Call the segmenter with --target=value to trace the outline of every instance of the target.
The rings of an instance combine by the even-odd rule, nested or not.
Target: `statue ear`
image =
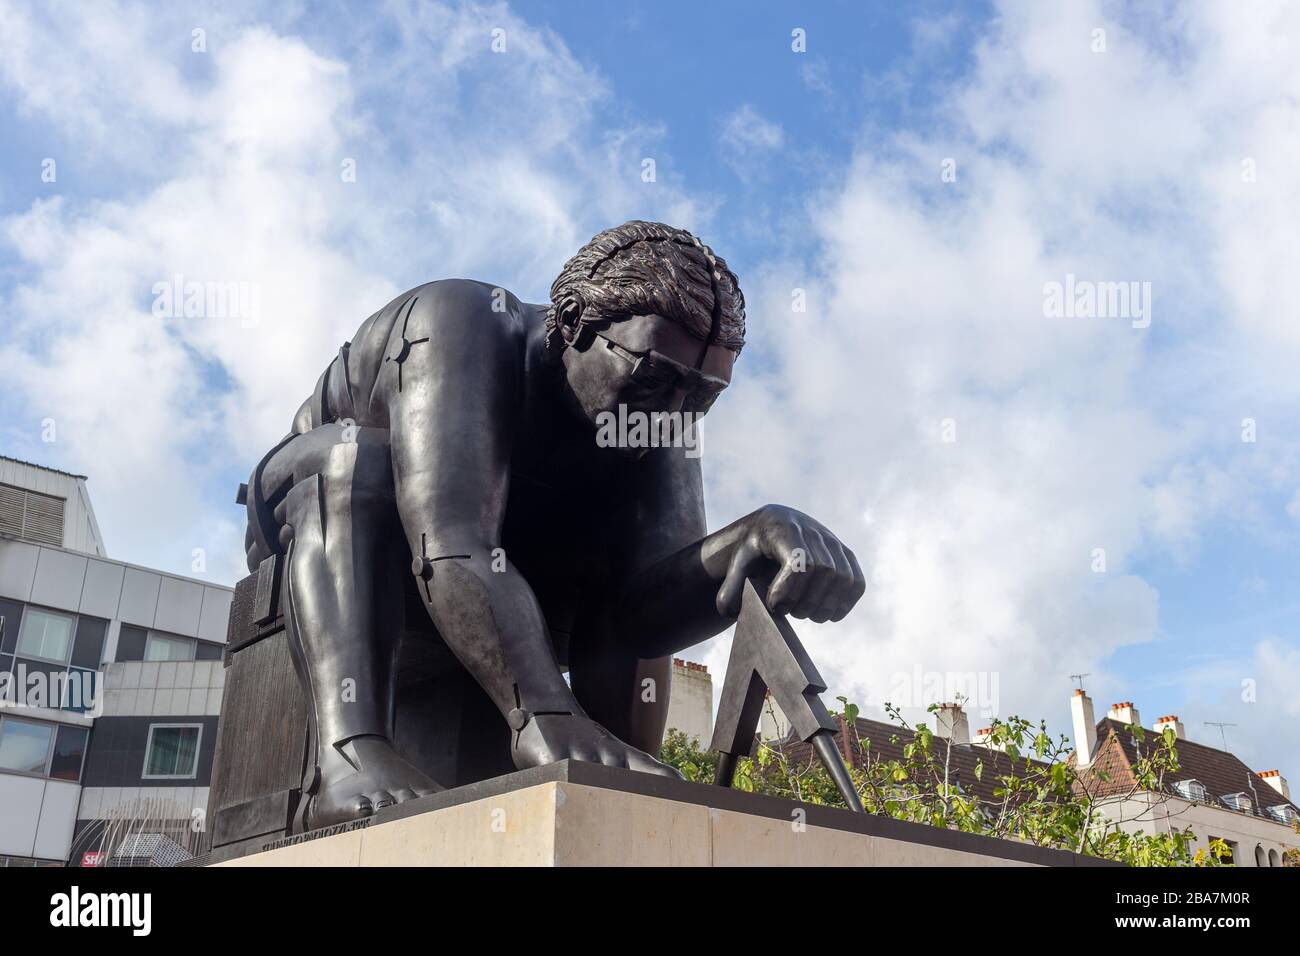
[[[556,317],[557,327],[566,345],[570,346],[582,351],[588,347],[594,337],[583,321],[584,304],[580,296],[575,293],[568,296],[557,307]]]

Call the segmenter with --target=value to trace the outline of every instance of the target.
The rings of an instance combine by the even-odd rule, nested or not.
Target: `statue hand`
[[[748,525],[746,532],[736,546],[717,596],[717,609],[723,616],[734,617],[738,614],[745,578],[773,576],[764,601],[772,612],[820,622],[841,620],[864,594],[866,581],[855,555],[837,537],[818,521],[796,510],[778,505],[767,505],[742,520]]]

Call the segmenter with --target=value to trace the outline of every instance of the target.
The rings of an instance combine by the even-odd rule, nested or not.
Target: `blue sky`
[[[1291,583],[1300,549],[1300,447],[1295,436],[1300,323],[1288,281],[1296,242],[1299,81],[1281,40],[1300,31],[1288,5],[1076,3],[524,3],[81,6],[0,2],[0,369],[0,452],[87,474],[111,555],[229,583],[238,574],[242,529],[232,490],[287,423],[326,361],[365,316],[407,286],[453,274],[488,279],[540,301],[563,260],[597,230],[628,218],[657,218],[695,230],[738,271],[749,302],[750,338],[733,390],[708,421],[706,471],[714,527],[773,499],[811,512],[852,544],[874,577],[867,598],[843,626],[801,629],[840,691],[874,706],[907,690],[898,674],[996,673],[995,713],[1047,717],[1063,731],[1072,672],[1085,672],[1097,704],[1134,699],[1147,719],[1178,712],[1194,738],[1216,740],[1207,720],[1236,722],[1229,739],[1251,764],[1300,775],[1300,602]],[[155,318],[152,285],[176,275],[257,284],[260,320]],[[1043,285],[1066,278],[1151,283],[1151,322],[1045,316]],[[725,640],[692,653],[721,671]],[[41,181],[43,159],[57,160],[57,181]]]

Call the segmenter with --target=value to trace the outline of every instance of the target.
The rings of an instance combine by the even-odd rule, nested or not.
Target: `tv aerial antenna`
[[[1225,728],[1239,726],[1235,723],[1204,721],[1204,725],[1219,727],[1223,744],[1223,751],[1227,751]]]

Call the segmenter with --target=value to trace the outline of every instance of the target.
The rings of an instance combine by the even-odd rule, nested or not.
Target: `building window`
[[[76,782],[80,780],[87,745],[88,733],[86,728],[63,725],[58,728],[48,774],[51,778]]]
[[[68,725],[58,725],[4,716],[0,721],[0,769],[76,782],[80,780],[89,732],[87,728]]]
[[[1267,867],[1268,865],[1266,852],[1262,846],[1257,844],[1255,851],[1255,862],[1257,867]]]
[[[108,621],[85,616],[78,616],[70,664],[74,667],[97,670],[102,662]]]
[[[195,656],[194,641],[186,638],[172,637],[151,632],[146,645],[144,661],[182,661],[193,660]]]
[[[66,867],[66,861],[24,857],[0,856],[0,868],[15,867],[33,868],[38,867]]]
[[[0,616],[3,620],[3,631],[0,635],[0,672],[14,675],[12,686],[22,695],[28,686],[24,678],[40,673],[44,675],[47,698],[41,701],[27,700],[28,705],[79,712],[91,709],[99,689],[99,669],[102,659],[108,621],[99,618],[71,615],[3,600],[0,604]]]
[[[1180,780],[1173,784],[1175,791],[1183,798],[1193,802],[1200,803],[1206,802],[1208,794],[1205,786],[1195,779]]]
[[[1294,807],[1288,804],[1271,806],[1267,810],[1268,814],[1279,822],[1289,825],[1291,825],[1297,820],[1297,813]]]
[[[116,662],[143,661],[148,637],[148,633],[145,629],[125,624],[120,626],[116,657]]]
[[[201,724],[155,724],[150,726],[143,773],[144,779],[194,779],[197,775],[198,757],[202,728]]]
[[[12,654],[16,647],[22,616],[23,604],[10,600],[0,599],[0,653]]]
[[[1244,792],[1225,795],[1220,798],[1225,805],[1240,812],[1249,813],[1253,812],[1253,806],[1249,795]]]
[[[74,617],[28,607],[23,619],[17,649],[19,655],[64,663],[68,661],[72,641]]]
[[[1281,865],[1280,856],[1277,850],[1274,848],[1269,850],[1268,854],[1270,867],[1278,867]]]
[[[63,498],[44,494],[0,483],[0,533],[7,534],[32,542],[62,547],[64,542],[63,534],[65,502]]]
[[[165,662],[172,661],[217,660],[221,658],[223,645],[191,638],[151,631],[128,625],[122,625],[119,636],[116,660],[120,662],[133,661]]]
[[[1238,842],[1212,836],[1209,838],[1210,842],[1221,839],[1227,848],[1227,854],[1221,858],[1222,865],[1234,865],[1238,852]]]
[[[35,775],[44,775],[48,766],[50,749],[54,734],[53,725],[6,717],[0,721],[0,769]]]

